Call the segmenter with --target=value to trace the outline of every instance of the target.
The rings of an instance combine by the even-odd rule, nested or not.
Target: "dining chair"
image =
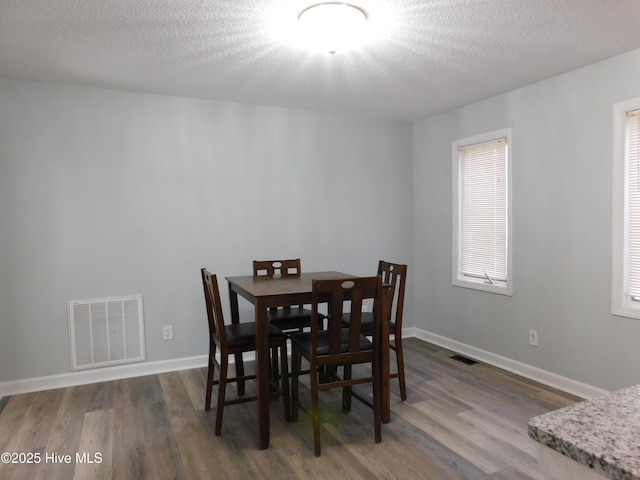
[[[267,316],[269,323],[278,328],[283,332],[287,333],[303,331],[310,326],[311,316],[311,310],[307,309],[302,305],[294,305],[290,306],[273,307],[269,309]],[[276,276],[284,277],[301,275],[301,259],[274,260],[253,260],[253,277],[267,277],[272,278]],[[277,366],[277,355],[272,351],[272,374],[275,380],[279,379],[280,373]],[[317,320],[322,323],[324,317],[320,316]]]
[[[387,320],[389,323],[389,334],[394,336],[394,342],[389,346],[396,354],[396,362],[397,368],[396,372],[390,374],[388,378],[398,378],[400,391],[401,400],[403,401],[407,399],[405,377],[403,347],[402,340],[402,328],[403,310],[405,289],[407,270],[407,265],[402,264],[398,264],[380,260],[378,266],[378,270],[377,274],[382,277],[383,286],[387,300]],[[368,336],[374,329],[374,321],[372,312],[362,312],[361,329]],[[348,325],[350,317],[346,316],[343,319],[344,323]]]
[[[209,272],[205,267],[201,271],[208,320],[210,341],[205,404],[205,410],[210,411],[213,386],[218,384],[215,434],[220,436],[221,432],[224,406],[248,402],[257,400],[257,395],[244,397],[239,388],[238,397],[226,400],[226,387],[228,383],[237,383],[256,378],[256,374],[246,375],[242,372],[233,377],[228,376],[229,355],[239,355],[256,350],[256,335],[255,322],[242,322],[225,325],[217,280],[217,276]],[[268,332],[269,348],[279,350],[281,366],[283,373],[281,390],[274,393],[283,397],[285,419],[290,422],[290,405],[287,350],[287,336],[278,329],[270,326]],[[216,368],[219,372],[219,380],[214,380]],[[219,350],[220,360],[216,358],[216,350]]]
[[[343,279],[312,280],[312,319],[309,332],[302,332],[291,334],[292,348],[292,421],[297,421],[299,406],[300,357],[306,358],[310,365],[311,411],[313,424],[315,456],[321,456],[320,428],[319,392],[335,388],[342,388],[342,409],[346,412],[350,411],[352,396],[363,400],[351,390],[354,385],[372,383],[373,394],[371,403],[364,402],[373,407],[374,417],[374,432],[376,444],[381,441],[381,404],[382,400],[381,381],[381,355],[378,337],[382,322],[382,295],[381,276]],[[364,299],[373,299],[374,327],[371,340],[361,333],[362,304]],[[321,304],[326,304],[328,329],[319,331],[317,319],[319,315],[318,309]],[[371,365],[370,375],[363,374],[360,370],[354,378],[352,365],[367,363]],[[350,322],[346,327],[342,322],[342,316],[348,313],[346,307],[350,307]],[[324,371],[331,369],[333,373],[332,378],[324,378]],[[343,367],[342,377],[339,376],[339,366]]]
[[[309,327],[311,316],[311,310],[305,308],[301,305],[293,305],[295,306],[274,307],[270,308],[268,314],[268,319],[271,324],[286,332],[291,331],[301,331],[305,328]],[[291,259],[287,260],[267,260],[253,261],[253,277],[270,277],[279,276],[283,277],[294,276],[299,276],[301,273],[301,263],[300,259]]]

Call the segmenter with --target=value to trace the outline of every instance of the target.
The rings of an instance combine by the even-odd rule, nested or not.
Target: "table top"
[[[253,297],[262,297],[266,296],[310,293],[312,288],[312,280],[318,279],[352,278],[353,275],[335,271],[325,271],[321,272],[307,272],[300,275],[296,275],[269,277],[265,276],[259,277],[254,277],[253,275],[241,276],[225,277],[229,284],[236,288],[240,289]]]
[[[600,471],[611,479],[640,480],[640,438],[637,433],[640,429],[640,384],[604,396],[582,402],[532,418],[529,422],[528,431],[530,437],[578,462]]]

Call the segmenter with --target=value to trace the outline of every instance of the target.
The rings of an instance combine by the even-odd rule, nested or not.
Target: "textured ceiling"
[[[306,52],[295,38],[295,20],[299,12],[315,0],[0,0],[0,77],[46,81],[315,110],[411,121],[423,118],[556,75],[640,47],[640,0],[352,0],[369,12],[371,32],[369,42],[359,50],[332,56]]]

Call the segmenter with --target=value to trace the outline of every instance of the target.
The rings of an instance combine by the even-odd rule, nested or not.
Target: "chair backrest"
[[[398,329],[402,329],[402,323],[404,299],[407,270],[407,265],[401,264],[397,264],[380,260],[378,267],[378,273],[382,278],[383,287],[390,289],[386,293],[390,301],[388,306],[390,310],[388,319],[394,321]]]
[[[227,342],[225,326],[224,321],[223,312],[216,275],[209,272],[206,268],[202,268],[201,271],[209,327],[210,341],[210,346],[217,345],[221,348],[226,348]]]
[[[373,299],[373,310],[375,322],[373,336],[373,344],[376,344],[382,320],[382,280],[380,275],[372,277],[357,277],[346,279],[312,280],[312,306],[311,335],[312,352],[315,352],[318,344],[318,306],[326,303],[328,310],[328,329],[330,333],[330,343],[328,355],[321,355],[311,354],[318,359],[322,357],[334,357],[330,359],[324,359],[323,363],[334,364],[338,365],[342,363],[357,362],[362,349],[361,320],[363,300]],[[348,314],[350,318],[348,327],[343,324],[343,314]],[[371,349],[367,348],[367,353],[371,354]],[[343,332],[348,332],[346,339]],[[349,311],[345,310],[348,305]]]
[[[298,259],[278,260],[253,260],[253,277],[268,277],[283,276],[281,277],[298,276],[301,274],[301,262],[299,258]],[[277,311],[279,307],[271,307],[269,310],[273,312]],[[280,307],[290,311],[291,306],[287,306],[285,307]]]
[[[279,276],[299,276],[301,273],[301,263],[300,259],[291,259],[287,260],[269,260],[253,261],[253,276],[266,276],[270,277]]]

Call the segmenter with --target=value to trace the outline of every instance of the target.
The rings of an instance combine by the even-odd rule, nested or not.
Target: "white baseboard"
[[[475,360],[483,362],[551,387],[585,399],[589,399],[609,394],[610,391],[587,384],[505,357],[447,338],[431,332],[415,328],[403,330],[403,337],[415,337],[455,352]]]
[[[100,382],[202,367],[207,366],[207,355],[196,356],[163,361],[147,362],[95,369],[35,378],[4,382],[0,382],[0,397],[17,394]],[[582,398],[588,399],[609,394],[609,391],[581,382],[471,346],[425,330],[414,328],[403,329],[403,338],[415,337],[471,358],[494,366]],[[248,354],[245,359],[250,360]]]
[[[127,378],[202,367],[207,366],[207,355],[198,356],[162,361],[144,362],[72,372],[68,373],[27,379],[4,382],[0,382],[0,398],[4,396],[46,390]]]

